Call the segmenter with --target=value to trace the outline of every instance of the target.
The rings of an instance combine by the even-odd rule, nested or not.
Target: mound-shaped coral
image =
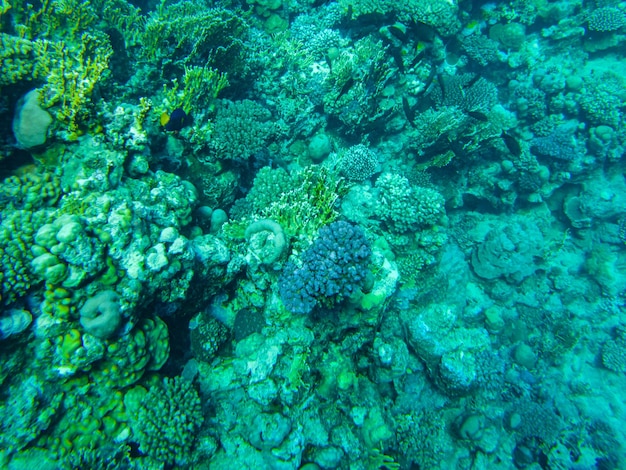
[[[319,236],[303,255],[301,266],[292,260],[288,262],[279,281],[280,295],[287,309],[294,313],[308,314],[318,305],[332,306],[348,297],[360,287],[365,279],[371,248],[363,232],[359,227],[343,221],[338,221],[320,229]]]
[[[472,252],[472,266],[476,274],[485,279],[494,279],[502,277],[512,282],[519,282],[534,273],[537,268],[534,260],[542,255],[543,245],[543,235],[535,224],[524,219],[519,219],[518,221],[494,228],[488,232],[483,242]]]

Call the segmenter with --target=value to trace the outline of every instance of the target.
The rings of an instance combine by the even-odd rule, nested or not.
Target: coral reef
[[[0,0],[0,225],[0,468],[285,469],[626,468],[626,408],[620,394],[626,385],[626,336],[622,319],[626,300],[625,63],[626,15],[625,4],[608,0],[479,2],[436,0],[246,1]]]
[[[477,275],[486,279],[505,278],[511,282],[520,282],[526,277],[532,274],[537,268],[535,261],[542,256],[544,243],[543,236],[535,224],[523,219],[496,227],[487,232],[484,241],[472,252],[472,267]]]

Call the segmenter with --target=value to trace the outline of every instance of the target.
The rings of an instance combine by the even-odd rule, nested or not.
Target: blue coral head
[[[293,260],[287,263],[279,280],[280,296],[286,308],[293,313],[307,314],[313,311],[316,306],[324,306],[329,307],[337,304],[359,289],[362,285],[367,273],[371,248],[363,232],[359,227],[343,221],[336,221],[320,229],[318,237],[301,257],[301,266],[297,265]]]

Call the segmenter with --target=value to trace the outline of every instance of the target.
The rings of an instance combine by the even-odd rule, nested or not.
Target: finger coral
[[[180,377],[171,378],[165,378],[161,384],[151,387],[139,405],[132,421],[133,432],[142,452],[162,463],[179,466],[189,464],[192,458],[192,451],[196,442],[196,435],[203,421],[200,398],[190,382]]]
[[[362,285],[366,275],[371,249],[363,231],[359,227],[343,221],[338,221],[320,229],[319,236],[303,255],[301,267],[292,260],[288,263],[279,282],[280,294],[287,309],[294,313],[310,313],[317,305],[330,306],[335,305],[351,295]]]

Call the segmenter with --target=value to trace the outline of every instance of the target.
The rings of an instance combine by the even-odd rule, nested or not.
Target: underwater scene
[[[515,0],[507,2],[453,0],[0,0],[0,469],[387,470],[620,470],[626,463],[626,0]]]

